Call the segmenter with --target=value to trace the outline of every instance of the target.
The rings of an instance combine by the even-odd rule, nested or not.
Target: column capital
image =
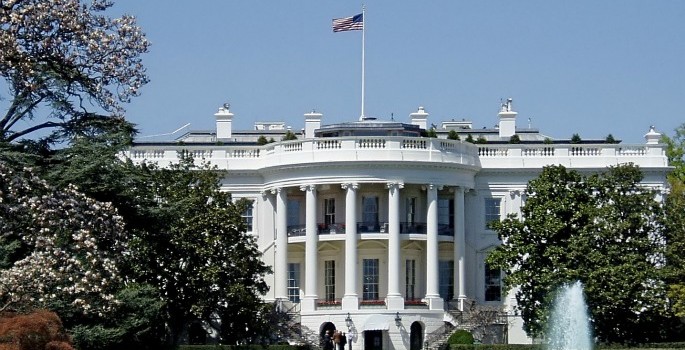
[[[312,192],[316,190],[316,185],[310,184],[308,185],[302,185],[300,186],[300,190],[306,192],[310,191]]]
[[[438,190],[442,190],[444,186],[445,185],[429,184],[425,184],[427,185],[423,185],[422,188],[424,190],[431,190],[435,189]]]
[[[357,183],[342,183],[341,186],[341,188],[347,190],[347,189],[356,190],[359,188],[359,184]]]
[[[385,187],[388,189],[400,189],[404,188],[404,183],[398,182],[388,182]]]
[[[280,187],[275,187],[277,188],[272,188],[270,191],[271,194],[277,194],[284,190],[284,188]]]
[[[517,189],[515,190],[510,190],[509,193],[510,197],[513,199],[521,196],[522,192],[522,191]]]

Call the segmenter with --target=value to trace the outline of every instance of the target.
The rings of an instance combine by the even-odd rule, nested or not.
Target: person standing
[[[347,343],[347,338],[345,334],[346,333],[341,333],[341,335],[339,344],[339,350],[345,350],[345,346]]]
[[[331,336],[331,331],[329,330],[327,330],[324,336],[323,341],[323,350],[333,350],[333,340]]]

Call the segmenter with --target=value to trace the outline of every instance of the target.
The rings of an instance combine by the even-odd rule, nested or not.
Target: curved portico
[[[453,292],[449,293],[456,299],[464,296],[464,275],[457,262],[464,260],[464,223],[464,210],[463,199],[464,191],[472,188],[477,167],[437,162],[418,165],[414,162],[379,162],[374,166],[365,166],[358,163],[337,163],[332,166],[323,162],[291,167],[269,169],[264,175],[272,187],[268,188],[277,201],[273,212],[276,224],[276,262],[288,261],[289,245],[300,251],[304,245],[303,287],[304,293],[301,302],[302,312],[314,311],[319,304],[340,302],[342,310],[357,310],[362,303],[382,301],[388,310],[403,310],[407,297],[412,302],[421,300],[434,310],[443,310],[443,300],[439,293],[438,270],[438,244],[452,243],[451,259],[455,259]],[[375,294],[369,292],[364,280],[368,276],[365,265],[369,260],[374,261],[374,256],[360,257],[360,243],[377,241],[384,252],[377,254],[384,289],[377,291],[379,300],[370,300]],[[274,274],[276,299],[286,299],[289,271],[279,267]],[[421,278],[415,282],[418,291],[409,292],[407,271],[409,267],[421,270],[410,273]],[[336,249],[339,253],[327,263],[318,253],[326,249]],[[415,263],[404,256],[407,249],[415,249],[421,258]],[[332,272],[340,277],[334,287],[327,280]],[[334,272],[326,271],[335,262]],[[286,231],[287,242],[281,233]],[[439,203],[449,203],[440,208]]]

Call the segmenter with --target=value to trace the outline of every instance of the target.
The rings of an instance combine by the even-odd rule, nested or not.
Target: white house
[[[464,313],[473,300],[480,305],[501,306],[505,316],[500,319],[503,333],[498,341],[531,343],[521,328],[522,322],[515,312],[513,294],[502,294],[500,270],[491,269],[483,262],[489,251],[499,244],[497,234],[486,227],[489,222],[520,211],[527,182],[539,174],[543,166],[557,164],[585,172],[603,171],[607,166],[631,162],[641,167],[645,175],[644,185],[664,190],[668,165],[663,145],[658,143],[660,135],[651,128],[644,144],[627,145],[600,140],[575,143],[547,138],[534,129],[518,127],[510,98],[501,108],[498,128],[474,130],[470,121],[447,121],[434,128],[438,138],[422,137],[430,123],[423,107],[410,114],[407,123],[370,119],[330,125],[322,125],[323,115],[315,112],[304,114],[304,127],[295,132],[297,140],[279,141],[291,129],[281,122],[260,122],[250,131],[232,130],[233,115],[226,104],[216,113],[216,131],[190,132],[170,142],[138,142],[125,154],[134,161],[153,161],[163,165],[178,161],[178,152],[189,152],[197,159],[203,159],[226,171],[221,187],[237,198],[249,198],[254,204],[244,215],[250,233],[256,237],[265,262],[275,271],[268,278],[270,289],[267,299],[277,301],[301,323],[304,334],[316,338],[329,328],[346,332],[354,349],[419,349],[427,346],[451,326],[466,327]],[[447,139],[449,130],[456,130],[462,141]],[[277,142],[258,145],[260,135]],[[464,142],[470,136],[486,143]],[[510,143],[513,135],[521,143]]]

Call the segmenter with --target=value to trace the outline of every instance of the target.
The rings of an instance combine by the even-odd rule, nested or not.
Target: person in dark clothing
[[[323,350],[333,350],[333,343],[330,330],[327,330],[324,336],[323,341]]]
[[[341,337],[339,344],[340,349],[338,350],[345,350],[345,346],[347,343],[347,338],[345,334],[346,333],[341,333],[342,336]]]

